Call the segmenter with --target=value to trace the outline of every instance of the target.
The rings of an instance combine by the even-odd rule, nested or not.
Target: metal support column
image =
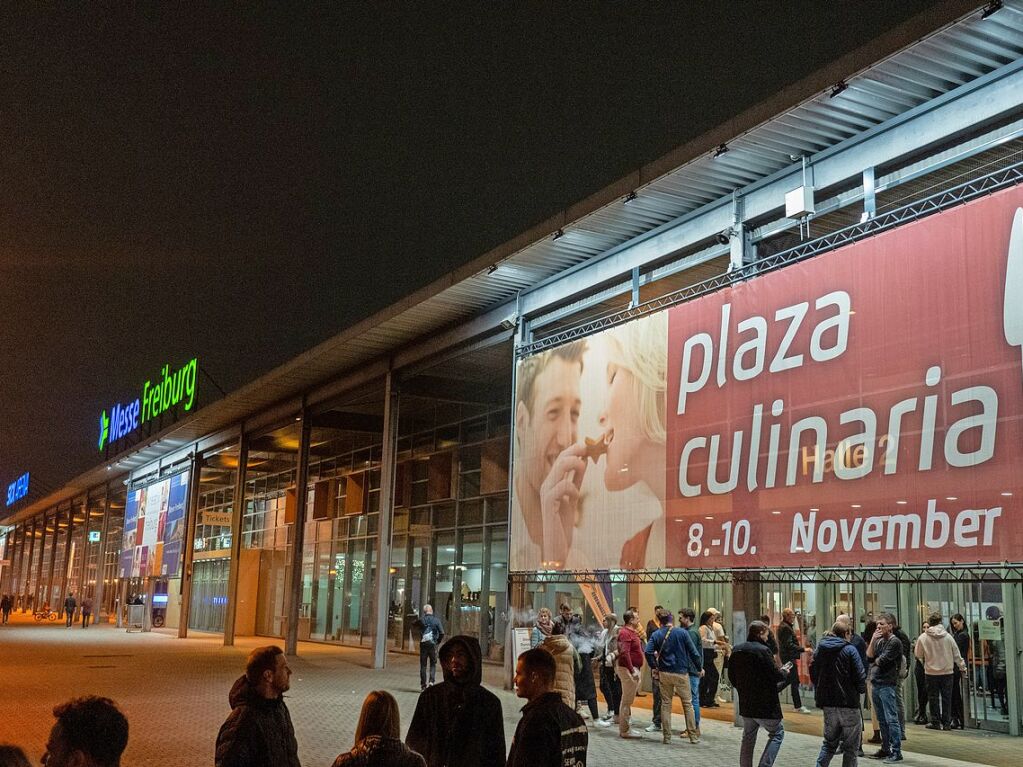
[[[292,657],[297,655],[298,627],[302,592],[302,572],[308,492],[308,462],[311,437],[311,426],[308,414],[303,406],[301,418],[301,432],[296,472],[296,514],[292,532],[292,555],[288,599],[286,606],[287,626],[285,641],[285,654]]]
[[[635,267],[632,269],[631,280],[631,295],[630,308],[634,308],[638,306],[640,302],[640,271],[639,267]]]
[[[394,506],[394,488],[396,468],[399,398],[394,372],[389,370],[385,380],[385,390],[383,440],[381,466],[380,511],[376,558],[376,577],[374,587],[374,615],[375,627],[373,649],[373,669],[385,668],[387,651],[390,596],[389,584]]]
[[[62,564],[61,583],[61,593],[62,603],[68,596],[68,590],[70,583],[70,574],[73,564],[72,558],[75,508],[73,500],[68,509],[67,529],[64,544],[64,555]],[[76,602],[80,602],[80,599],[76,598]]]
[[[22,603],[22,612],[26,611],[28,607],[29,588],[32,581],[31,572],[33,563],[33,559],[36,549],[36,535],[37,521],[33,519],[31,537],[29,543],[28,562],[23,572],[24,581],[21,585]]]
[[[199,496],[203,458],[197,448],[193,455],[188,488],[188,503],[186,511],[186,530],[183,545],[183,556],[180,595],[181,599],[178,632],[178,638],[187,638],[193,578],[194,544],[195,531],[197,523]],[[232,534],[232,548],[234,545],[234,537],[241,538],[240,529],[237,535]]]
[[[86,597],[88,593],[87,582],[87,567],[88,557],[87,555],[89,543],[88,539],[89,533],[89,526],[91,515],[91,507],[88,493],[85,498],[82,543],[80,575],[78,583],[80,596],[79,600],[80,604]]]
[[[231,554],[228,583],[227,608],[225,612],[224,637],[223,646],[234,646],[240,562],[242,543],[242,523],[245,501],[245,477],[248,458],[248,443],[243,424],[239,443],[237,476],[232,503],[231,544]]]
[[[730,256],[729,263],[729,271],[740,269],[746,262],[745,253],[747,238],[743,224],[743,200],[737,193],[733,193],[732,206],[732,222],[729,235]]]
[[[55,565],[57,545],[57,540],[59,536],[60,519],[61,513],[59,507],[55,512],[53,524],[54,524],[54,529],[51,540],[50,549],[50,559],[45,590],[45,595],[44,602],[49,603],[52,597],[53,583],[53,577],[55,569]],[[62,604],[56,606],[50,605],[58,611],[59,615],[63,615]]]
[[[97,556],[97,566],[96,587],[94,593],[93,623],[98,623],[103,608],[105,596],[106,573],[107,542],[110,535],[110,488],[108,484],[104,496],[99,549]]]
[[[876,193],[875,168],[872,166],[865,169],[862,174],[863,202],[864,211],[862,221],[876,217]]]

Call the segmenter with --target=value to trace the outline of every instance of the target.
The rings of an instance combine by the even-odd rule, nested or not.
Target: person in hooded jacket
[[[567,626],[562,623],[555,622],[552,635],[544,640],[539,646],[553,656],[557,663],[557,672],[553,689],[561,694],[564,702],[575,710],[576,702],[576,694],[575,677],[581,671],[582,663],[577,651],[565,633]]]
[[[350,751],[339,755],[333,763],[333,767],[427,767],[423,757],[410,749],[400,741],[400,716],[397,702],[391,694],[385,691],[372,691],[364,700],[355,734],[355,745]]]
[[[502,707],[496,695],[482,687],[482,651],[476,637],[459,635],[450,638],[442,646],[439,652],[444,681],[429,688],[420,695],[405,741],[408,747],[424,756],[428,767],[504,767],[506,755]]]
[[[248,658],[245,674],[234,683],[228,696],[232,711],[218,732],[215,755],[215,767],[299,767],[298,749],[293,726],[283,695],[290,687],[291,670],[281,649],[272,645],[253,649]]]
[[[952,691],[957,671],[962,674],[966,674],[966,666],[955,640],[945,629],[941,622],[942,616],[936,612],[928,616],[928,627],[918,638],[914,651],[917,659],[923,663],[931,722],[926,726],[931,729],[951,730],[952,700]]]
[[[817,767],[827,767],[841,745],[843,753],[843,767],[856,767],[862,732],[862,720],[859,708],[861,695],[865,692],[866,673],[858,651],[849,639],[853,633],[847,620],[839,620],[833,625],[830,635],[824,637],[815,650],[810,668],[810,676],[815,688],[815,702],[824,712],[824,740],[817,762]]]

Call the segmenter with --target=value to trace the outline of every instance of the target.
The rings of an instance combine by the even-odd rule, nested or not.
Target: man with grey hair
[[[433,607],[429,604],[424,604],[422,611],[422,617],[418,623],[421,627],[420,646],[420,672],[421,690],[425,690],[427,686],[435,684],[435,677],[438,655],[438,648],[444,636],[443,628],[439,619],[433,615]],[[429,660],[429,678],[427,678],[427,664]]]
[[[836,621],[828,635],[823,638],[815,651],[810,669],[810,676],[815,688],[816,705],[824,710],[824,741],[817,762],[817,767],[827,767],[841,746],[843,754],[842,767],[856,767],[862,731],[862,722],[859,709],[861,696],[865,690],[865,671],[859,653],[849,640],[851,629],[848,621],[840,619]]]

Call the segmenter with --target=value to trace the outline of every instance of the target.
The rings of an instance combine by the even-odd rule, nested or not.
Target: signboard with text
[[[177,577],[180,573],[182,545],[185,531],[188,477],[188,473],[181,473],[148,486],[129,491],[126,504],[119,573],[121,578],[134,578],[156,576]]]
[[[1019,561],[1023,545],[1023,474],[1017,467],[1023,430],[1023,191],[1018,186],[519,362],[517,381],[515,476],[513,482],[512,569],[745,567]]]

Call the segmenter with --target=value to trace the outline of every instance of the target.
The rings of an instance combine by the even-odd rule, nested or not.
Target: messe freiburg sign
[[[100,428],[98,446],[100,450],[137,430],[144,424],[181,404],[186,412],[192,409],[195,400],[197,373],[197,359],[193,358],[180,368],[172,371],[169,364],[164,365],[155,382],[148,380],[142,385],[140,396],[125,403],[117,403],[102,412],[99,421]]]

